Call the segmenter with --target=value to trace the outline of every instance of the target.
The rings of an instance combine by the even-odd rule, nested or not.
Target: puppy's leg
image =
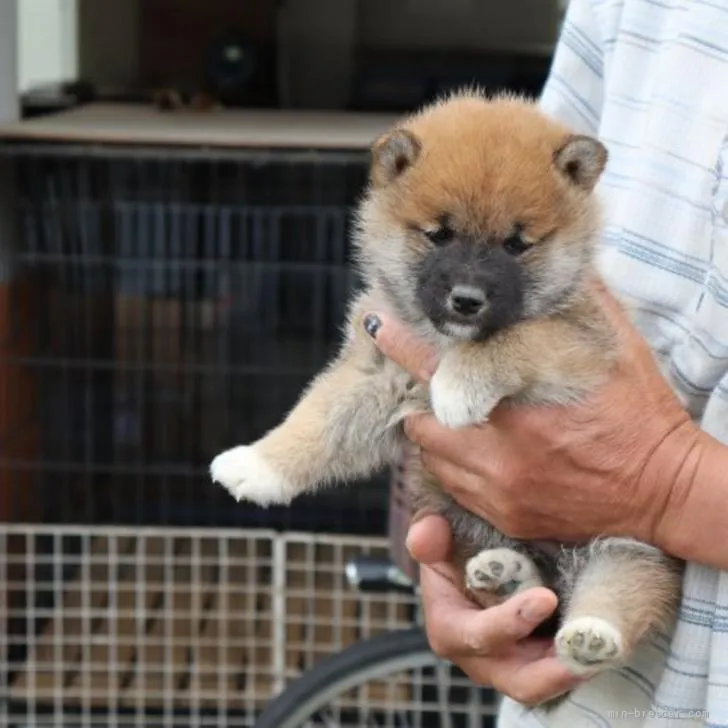
[[[550,319],[535,321],[527,321],[495,335],[486,342],[462,342],[448,351],[443,357],[430,383],[432,410],[440,423],[454,429],[484,422],[498,403],[507,397],[528,402],[564,404],[576,400],[603,380],[607,372],[605,358],[611,356],[611,350],[597,335],[587,334],[566,320]]]
[[[283,422],[253,444],[236,447],[217,456],[210,466],[212,479],[227,488],[235,498],[249,500],[261,505],[288,504],[295,496],[329,482],[366,476],[393,461],[398,452],[401,428],[390,426],[391,417],[406,395],[409,378],[377,351],[369,339],[355,331],[339,357],[315,379]]]
[[[447,520],[452,530],[452,560],[461,572],[464,587],[475,602],[485,608],[499,604],[513,594],[528,588],[552,583],[555,575],[554,560],[531,544],[513,539],[501,533],[485,520],[464,509],[447,494],[433,476],[423,470],[420,461],[413,461],[409,467],[414,476],[410,487],[415,509],[439,514]]]
[[[462,344],[451,349],[443,356],[430,382],[430,395],[432,410],[439,422],[447,427],[458,428],[485,422],[493,409],[503,398],[518,391],[521,385],[520,379],[514,370],[499,372],[495,365],[494,350],[486,345],[477,345]]]
[[[680,595],[681,573],[679,563],[652,547],[630,539],[608,538],[564,554],[559,565],[562,572],[562,596],[566,603],[564,623],[556,636],[557,655],[573,671],[580,674],[592,674],[624,663],[632,654],[639,641],[652,630],[668,627],[675,614]]]

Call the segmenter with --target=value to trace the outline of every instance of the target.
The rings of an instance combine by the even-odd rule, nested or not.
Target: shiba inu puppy
[[[289,503],[296,495],[331,482],[366,476],[397,459],[403,439],[401,420],[406,413],[427,407],[446,427],[459,428],[485,421],[498,402],[567,404],[581,400],[604,381],[617,357],[617,338],[589,290],[594,251],[601,229],[599,205],[593,192],[608,159],[605,147],[596,139],[576,134],[543,114],[531,101],[510,97],[487,99],[477,91],[463,91],[407,117],[373,144],[370,182],[359,207],[356,243],[365,289],[351,304],[346,340],[337,358],[319,374],[284,421],[256,442],[221,453],[211,464],[211,476],[235,496],[261,505]],[[588,675],[624,663],[648,631],[670,625],[680,593],[680,564],[652,547],[627,538],[603,538],[582,547],[550,550],[537,544],[511,539],[460,507],[424,472],[414,495],[417,506],[444,514],[453,528],[456,560],[462,568],[465,588],[484,607],[526,588],[545,584],[560,596],[559,628],[555,638],[557,654],[573,671]],[[440,363],[427,389],[413,383],[406,373],[381,355],[361,323],[367,311],[390,311],[440,351]]]

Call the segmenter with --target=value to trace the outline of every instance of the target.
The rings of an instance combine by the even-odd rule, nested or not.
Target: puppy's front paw
[[[602,618],[585,616],[568,621],[558,632],[555,639],[557,657],[576,674],[588,674],[618,665],[623,661],[624,652],[622,636],[617,628]]]
[[[433,413],[439,422],[444,426],[455,429],[485,422],[500,398],[495,396],[489,389],[486,378],[477,386],[472,385],[470,378],[459,372],[457,367],[448,364],[447,360],[443,360],[430,381],[430,395]]]
[[[274,470],[261,454],[257,452],[255,446],[239,446],[221,453],[210,464],[210,473],[213,481],[222,485],[238,500],[249,500],[261,506],[290,503],[293,496],[293,488],[287,480]]]

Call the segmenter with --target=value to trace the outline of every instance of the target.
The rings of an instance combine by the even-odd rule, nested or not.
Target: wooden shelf
[[[42,141],[136,145],[166,145],[198,147],[367,150],[374,140],[392,124],[396,116],[365,113],[245,110],[181,111],[163,112],[150,105],[93,103],[71,110],[12,123],[0,124],[0,139],[23,141]]]

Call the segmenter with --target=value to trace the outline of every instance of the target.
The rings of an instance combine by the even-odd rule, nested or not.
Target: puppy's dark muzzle
[[[422,262],[418,282],[418,296],[424,312],[437,328],[447,331],[450,324],[471,327],[473,338],[482,338],[517,321],[521,314],[524,290],[524,276],[519,262],[503,250],[501,246],[495,243],[472,240],[457,240],[445,246],[432,250]]]

